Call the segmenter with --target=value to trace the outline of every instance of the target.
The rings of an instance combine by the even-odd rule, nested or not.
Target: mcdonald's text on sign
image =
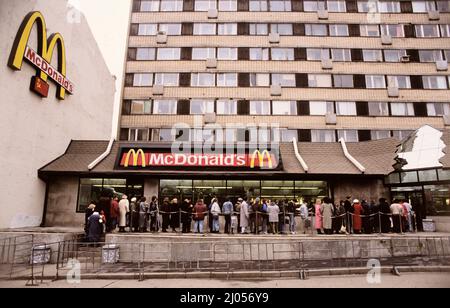
[[[195,153],[190,154],[172,153],[148,153],[141,149],[133,149],[123,152],[120,158],[120,167],[125,168],[175,167],[201,167],[228,168],[275,169],[279,165],[275,155],[266,150],[262,151],[257,150],[250,154],[221,154],[203,153],[199,154]]]

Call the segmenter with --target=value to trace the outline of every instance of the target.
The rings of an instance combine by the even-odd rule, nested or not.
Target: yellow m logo
[[[267,158],[267,163],[268,168],[272,169],[273,168],[273,164],[272,157],[269,152],[268,150],[264,150],[262,153],[258,150],[254,150],[256,151],[253,153],[250,165],[250,168],[255,168],[255,163],[256,159],[258,159],[259,165],[260,168],[264,167],[265,158]]]
[[[21,70],[27,45],[34,25],[37,24],[38,42],[38,53],[43,59],[49,63],[51,63],[54,50],[58,46],[58,71],[66,78],[66,58],[64,40],[60,33],[52,34],[47,40],[47,30],[45,20],[43,16],[40,12],[32,12],[27,15],[22,23],[15,39],[12,51],[9,58],[8,65],[11,68],[17,70]],[[65,98],[66,90],[61,85],[57,85],[57,97],[62,100]],[[42,80],[47,81],[48,75],[41,70],[37,69],[37,76],[41,78]]]
[[[131,149],[127,154],[125,160],[124,167],[127,168],[130,166],[130,160],[132,157],[132,166],[134,167],[138,167],[139,157],[141,157],[141,159],[142,167],[145,168],[146,166],[146,157],[144,151],[141,149],[140,148],[137,152],[133,149]]]

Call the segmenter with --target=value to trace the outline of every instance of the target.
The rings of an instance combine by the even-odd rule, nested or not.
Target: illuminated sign
[[[192,153],[188,154],[180,153],[161,153],[149,151],[142,149],[123,149],[119,154],[119,161],[118,163],[120,168],[139,168],[166,167],[183,167],[228,168],[268,169],[270,170],[278,168],[279,164],[277,155],[266,150],[262,151],[256,150],[251,154],[205,153]]]
[[[30,12],[24,19],[16,36],[12,50],[8,62],[8,66],[15,70],[21,70],[24,59],[35,67],[37,72],[36,76],[32,77],[30,89],[34,92],[43,97],[48,97],[49,86],[47,82],[48,78],[52,79],[57,86],[56,97],[64,101],[66,92],[70,94],[74,92],[74,84],[66,78],[66,57],[64,40],[60,33],[56,33],[47,38],[47,30],[45,20],[43,16],[40,12]],[[37,52],[27,45],[33,28],[36,24],[38,39]],[[58,68],[53,67],[50,63],[52,59],[55,48],[57,48]]]

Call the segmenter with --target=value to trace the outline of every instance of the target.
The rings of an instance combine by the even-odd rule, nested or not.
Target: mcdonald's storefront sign
[[[14,70],[21,70],[24,59],[36,68],[37,75],[32,77],[30,89],[42,97],[48,97],[49,85],[47,81],[49,77],[56,84],[57,88],[56,95],[58,99],[64,100],[66,93],[73,94],[74,90],[74,85],[66,76],[66,53],[64,41],[62,35],[58,32],[47,37],[47,29],[45,20],[43,16],[40,12],[30,12],[24,19],[16,36],[12,50],[8,62],[8,66]],[[38,43],[37,50],[32,49],[28,44],[31,33],[34,26],[36,26],[38,37]],[[55,50],[57,49],[58,68],[56,68],[50,64]]]
[[[193,153],[189,154],[175,153],[164,153],[150,152],[143,149],[124,149],[119,155],[119,168],[130,168],[138,169],[147,168],[168,167],[211,168],[236,168],[259,169],[269,170],[278,168],[279,162],[277,155],[266,150],[255,150],[254,152],[243,154],[211,153]]]

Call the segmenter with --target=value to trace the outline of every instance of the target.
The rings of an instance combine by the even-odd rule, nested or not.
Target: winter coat
[[[324,230],[325,229],[331,229],[332,227],[332,220],[333,212],[334,208],[332,204],[328,203],[323,203],[321,206],[322,222]]]
[[[315,204],[315,229],[321,229],[323,224],[322,223],[321,205],[322,204]]]
[[[119,203],[120,218],[119,221],[119,227],[126,227],[127,223],[126,218],[127,213],[131,212],[130,211],[129,206],[129,201],[126,199],[122,199]]]
[[[279,218],[280,208],[276,204],[274,205],[269,205],[268,208],[269,222],[279,222]]]
[[[118,219],[120,215],[118,203],[116,200],[115,200],[111,201],[110,217],[114,219]]]
[[[95,212],[89,217],[88,222],[88,233],[87,238],[89,242],[98,242],[100,241],[100,237],[102,233],[102,225],[100,222],[100,214],[97,212]]]
[[[354,208],[353,225],[353,229],[356,230],[360,231],[362,228],[362,220],[360,215],[364,213],[364,211],[361,205],[362,204],[357,203],[355,205],[354,203]]]
[[[249,225],[249,212],[248,205],[245,201],[243,202],[242,203],[240,209],[240,226],[243,227],[248,227]]]
[[[193,209],[194,215],[194,220],[197,221],[203,221],[205,217],[205,213],[207,210],[207,208],[205,204],[201,203],[197,203],[194,207]]]
[[[219,204],[216,202],[214,202],[211,207],[211,214],[212,214],[214,219],[218,219],[219,215],[221,212],[221,210]]]

